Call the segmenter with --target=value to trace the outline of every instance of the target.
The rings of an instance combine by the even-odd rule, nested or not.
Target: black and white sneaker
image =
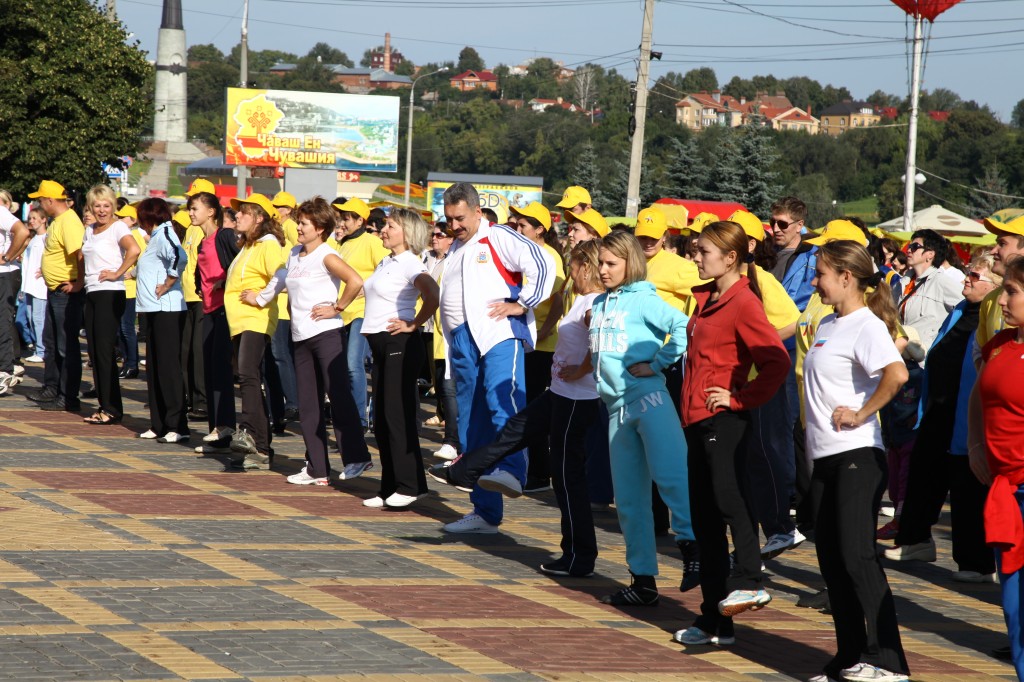
[[[546,575],[561,577],[590,577],[594,575],[594,570],[590,570],[575,568],[563,558],[539,566],[539,571]]]
[[[680,592],[686,592],[700,585],[700,557],[699,548],[696,541],[684,541],[676,542],[682,555],[683,563],[683,575],[679,588]]]
[[[469,493],[472,492],[472,488],[454,484],[450,479],[448,475],[448,468],[453,463],[448,461],[443,463],[430,466],[427,470],[427,474],[432,478],[437,481],[454,487],[458,490]]]
[[[632,575],[631,585],[604,597],[599,600],[603,603],[618,606],[656,606],[659,601],[659,597],[654,576],[640,576]]]

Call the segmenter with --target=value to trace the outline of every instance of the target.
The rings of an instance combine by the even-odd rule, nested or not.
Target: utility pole
[[[654,0],[645,0],[639,63],[638,68],[634,117],[631,121],[632,142],[627,190],[626,217],[635,218],[639,210],[639,192],[644,146],[644,136],[648,94],[649,62],[650,64],[654,6]]]
[[[111,21],[117,21],[116,0],[106,0],[106,9],[107,19]]]
[[[915,203],[916,179],[917,174],[916,161],[917,135],[919,112],[919,103],[921,83],[921,70],[923,47],[923,33],[922,29],[923,19],[920,14],[915,14],[915,22],[911,82],[911,106],[909,116],[907,153],[904,180],[904,213],[903,230],[909,232],[914,231],[913,218]]]
[[[241,31],[240,52],[240,87],[244,89],[248,87],[248,25],[249,0],[245,0],[244,5]],[[236,197],[239,199],[246,199],[246,187],[248,175],[248,167],[244,165],[236,165],[237,177],[237,184]]]

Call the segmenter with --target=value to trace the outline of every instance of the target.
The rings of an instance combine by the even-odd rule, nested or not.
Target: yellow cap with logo
[[[550,211],[544,207],[540,202],[533,202],[522,208],[511,206],[510,210],[513,214],[533,218],[539,222],[545,229],[549,229],[552,223]]]
[[[556,206],[560,208],[570,209],[582,203],[588,205],[592,204],[591,196],[588,190],[579,186],[570,186],[564,191],[562,199]]]
[[[57,182],[49,180],[42,180],[37,191],[33,193],[28,194],[28,198],[33,199],[39,198],[60,199],[67,199],[65,192],[65,188]]]
[[[748,236],[762,242],[766,235],[762,221],[751,213],[743,210],[738,210],[729,217],[729,221],[739,224],[744,230]]]
[[[655,239],[660,239],[668,229],[667,218],[663,212],[657,208],[652,206],[644,209],[640,211],[637,217],[637,222],[635,232],[635,237],[647,237]]]
[[[845,240],[855,241],[863,246],[867,246],[867,239],[862,230],[853,223],[847,220],[840,220],[836,219],[826,224],[819,236],[805,240],[805,243],[816,245],[822,245],[828,242],[834,241]]]
[[[189,189],[186,193],[187,196],[192,196],[199,193],[205,193],[216,194],[214,184],[210,181],[204,178],[198,178],[192,182]]]
[[[341,204],[332,204],[333,207],[343,212],[349,212],[357,214],[364,220],[368,219],[370,212],[369,206],[361,199],[354,197]]]
[[[284,191],[280,191],[272,198],[272,204],[276,207],[296,208],[296,199],[294,195]]]
[[[581,222],[587,225],[597,233],[602,238],[610,233],[610,229],[604,217],[599,213],[595,209],[591,208],[579,214],[573,214],[565,211],[564,216],[567,221],[573,220]]]
[[[275,220],[280,220],[280,214],[264,194],[254,193],[247,198],[242,200],[235,198],[231,199],[230,203],[232,208],[237,211],[241,205],[247,203],[256,205],[263,209],[269,217]]]

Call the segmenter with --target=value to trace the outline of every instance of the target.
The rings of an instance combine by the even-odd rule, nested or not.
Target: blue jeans
[[[36,339],[32,329],[30,304],[27,300],[28,294],[20,293],[18,295],[17,310],[14,323],[21,340],[23,346],[35,345]]]
[[[270,339],[270,353],[264,358],[267,366],[265,379],[270,410],[275,422],[280,421],[285,410],[298,410],[298,401],[295,366],[294,367],[290,320],[280,318],[274,333]]]
[[[81,349],[79,332],[82,328],[85,294],[84,290],[72,293],[65,293],[59,290],[51,290],[48,295],[46,309],[46,320],[44,332],[45,344],[48,350],[44,365],[44,387],[53,389],[68,402],[78,401],[82,375]]]
[[[1024,569],[1019,570],[1011,574],[1003,573],[1001,569],[1002,563],[1001,551],[997,550],[996,557],[1002,593],[1002,603],[1010,644],[1013,664],[1019,679],[1024,680],[1024,628],[1022,628],[1022,614],[1024,614],[1024,594],[1021,590],[1021,575]],[[1015,493],[1016,500],[1021,507],[1022,515],[1024,515],[1024,486],[1020,486]]]
[[[367,425],[367,383],[365,367],[365,359],[369,351],[368,343],[361,333],[363,318],[359,318],[352,321],[342,329],[346,344],[346,353],[351,391],[364,429]]]
[[[35,339],[35,354],[39,357],[45,357],[46,347],[44,339],[44,334],[46,314],[46,298],[36,297],[26,293],[25,296],[25,303],[26,307],[30,308],[30,320],[32,333]]]
[[[463,324],[453,330],[449,350],[452,376],[455,380],[459,413],[459,430],[463,453],[482,447],[495,440],[500,429],[526,405],[524,350],[522,340],[508,339],[491,348],[486,355],[481,355],[467,325]],[[502,494],[475,486],[470,496],[475,512],[490,524],[500,524],[503,517]],[[505,470],[525,484],[527,461],[525,453],[520,451],[505,458],[484,473],[490,473],[497,469]]]
[[[749,480],[752,508],[766,538],[776,534],[792,533],[795,527],[789,513],[796,477],[796,466],[793,436],[794,419],[789,403],[786,385],[782,385],[765,404],[751,411],[752,420],[748,448],[747,473]]]
[[[136,327],[136,298],[127,298],[124,313],[121,318],[118,336],[118,341],[124,355],[124,368],[129,369],[138,369],[139,361],[138,345]]]

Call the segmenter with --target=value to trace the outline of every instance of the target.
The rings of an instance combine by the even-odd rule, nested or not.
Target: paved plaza
[[[535,570],[559,548],[558,511],[551,492],[506,502],[507,518],[499,535],[453,536],[439,528],[469,510],[468,495],[441,487],[408,511],[365,509],[360,502],[376,492],[377,467],[366,477],[325,488],[288,485],[284,477],[301,468],[303,448],[296,424],[274,442],[277,454],[273,471],[237,473],[226,470],[225,460],[192,452],[205,429],[199,424],[190,447],[137,440],[135,434],[148,428],[144,381],[124,381],[128,417],[121,426],[98,427],[84,424],[79,414],[40,412],[23,395],[38,386],[38,365],[15,394],[0,398],[0,680],[292,680],[296,679],[461,680],[802,680],[818,672],[835,645],[829,615],[795,606],[798,598],[821,587],[811,542],[767,564],[774,601],[768,609],[738,617],[736,647],[683,647],[671,642],[672,631],[692,623],[700,592],[678,593],[681,562],[670,537],[661,541],[661,605],[655,608],[615,608],[596,601],[627,578],[623,544],[613,512],[596,515],[601,553],[595,578],[551,580]],[[987,656],[990,649],[1006,644],[997,585],[953,584],[947,515],[936,533],[941,552],[937,564],[887,564],[914,679],[933,682],[1014,679],[1012,668]],[[426,430],[423,446],[435,450],[439,431]]]

